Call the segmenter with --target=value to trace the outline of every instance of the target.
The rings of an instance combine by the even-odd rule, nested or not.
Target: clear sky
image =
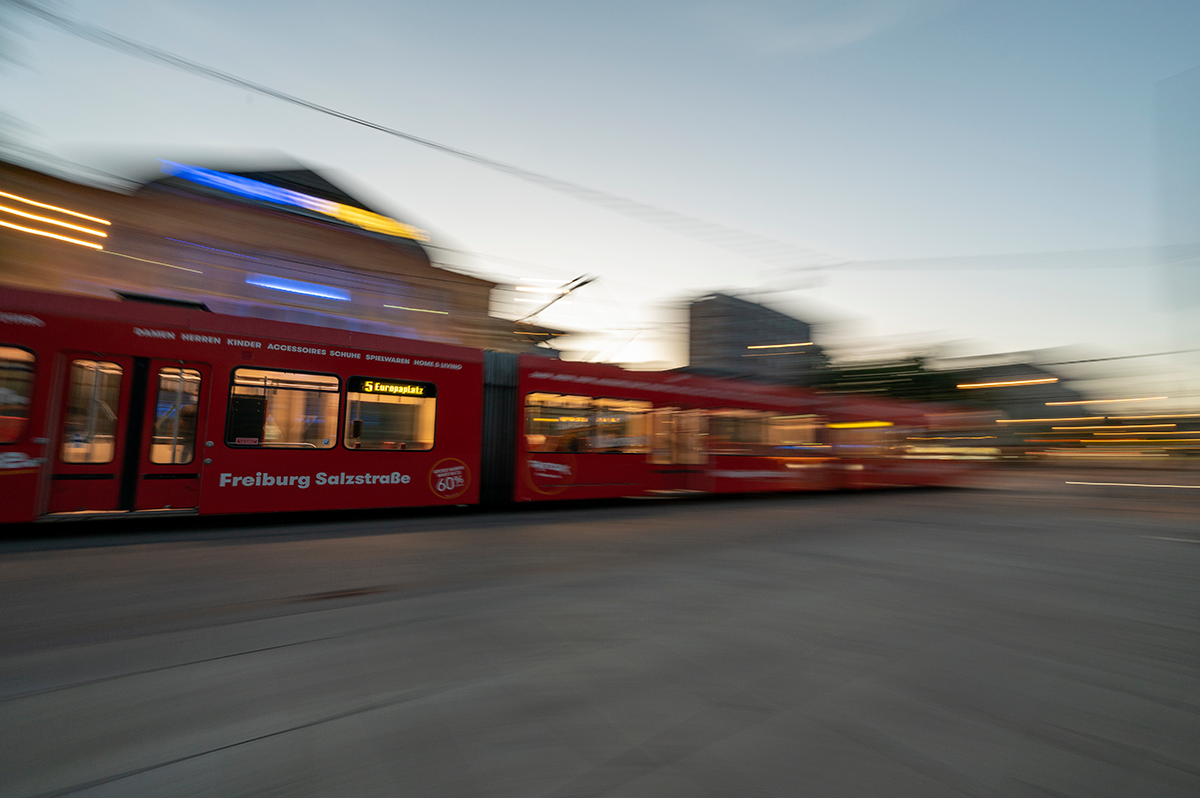
[[[1155,99],[1157,83],[1200,64],[1200,3],[1179,1],[737,0],[642,2],[320,2],[75,0],[54,5],[62,13],[260,83],[429,139],[584,185],[788,242],[849,263],[809,274],[753,261],[409,143],[85,42],[10,10],[3,19],[17,28],[17,63],[0,70],[0,109],[19,120],[22,142],[80,163],[148,173],[160,157],[219,167],[284,155],[319,170],[373,207],[431,230],[435,243],[474,254],[442,254],[447,261],[497,279],[603,277],[541,319],[543,323],[600,332],[580,353],[619,360],[679,359],[682,337],[652,305],[717,289],[736,290],[821,323],[828,341],[955,341],[958,354],[1085,344],[1098,356],[1177,349],[1160,312],[1162,290],[1153,258],[1142,249],[1159,243]],[[1097,250],[1102,256],[994,257]]]

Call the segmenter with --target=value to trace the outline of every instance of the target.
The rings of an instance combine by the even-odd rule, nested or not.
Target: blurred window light
[[[1155,396],[1153,397],[1125,398],[1119,399],[1106,399],[1086,400],[1055,402],[1047,402],[1045,406],[1056,406],[1077,405],[1098,404],[1128,402],[1149,401],[1169,399],[1165,396]]]
[[[2,197],[45,209],[60,212],[78,218],[104,225],[111,226],[111,221],[88,215],[60,207],[40,202],[6,192],[0,191],[0,197]]]
[[[1041,378],[1018,380],[1002,381],[983,383],[966,383],[957,385],[957,389],[972,389],[1002,387],[1032,385],[1056,383],[1060,380],[1056,377],[1050,378]]]
[[[26,227],[0,220],[0,226],[31,234],[45,237],[78,245],[97,250],[101,250],[104,248],[99,244],[92,242],[80,240],[57,234],[32,228]]]
[[[396,220],[355,207],[278,187],[270,184],[240,176],[164,160],[160,160],[163,173],[201,185],[248,198],[301,208],[328,216],[367,230],[403,238],[425,241],[429,238],[424,231]]]
[[[570,293],[569,289],[555,288],[544,288],[528,286],[515,286],[516,291],[521,292],[559,295],[563,295]]]
[[[251,274],[244,280],[247,284],[279,291],[340,301],[351,301],[351,296],[348,291],[318,284],[259,274]]]

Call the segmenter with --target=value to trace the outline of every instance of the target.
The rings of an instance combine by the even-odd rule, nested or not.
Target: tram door
[[[209,364],[191,362],[152,360],[150,364],[136,487],[132,500],[133,510],[196,508],[199,502],[200,466],[205,456],[201,436],[206,427],[207,399],[211,384]]]
[[[199,470],[198,435],[203,429],[210,369],[206,364],[81,352],[67,355],[47,513],[195,507],[198,502]]]
[[[702,410],[681,410],[677,408],[656,408],[652,415],[652,445],[649,462],[659,468],[653,469],[662,476],[661,484],[665,490],[707,490],[711,488],[705,466],[707,462],[706,441],[707,419]]]

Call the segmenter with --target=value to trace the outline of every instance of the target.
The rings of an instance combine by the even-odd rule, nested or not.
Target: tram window
[[[889,455],[892,442],[893,432],[887,428],[843,428],[835,427],[830,430],[831,443],[836,454],[842,457],[873,458],[885,457]]]
[[[593,431],[590,447],[591,451],[626,453],[644,453],[649,451],[649,414],[653,405],[648,401],[625,400],[600,398],[594,400]]]
[[[676,446],[676,417],[681,413],[678,407],[661,407],[654,409],[651,415],[651,439],[652,447],[648,459],[651,464],[670,464],[675,462]]]
[[[150,462],[157,464],[186,464],[192,462],[194,455],[201,376],[197,370],[177,367],[162,368],[158,374],[155,417],[150,450]]]
[[[61,456],[62,462],[94,464],[111,462],[115,455],[118,413],[123,368],[116,363],[90,360],[76,360],[71,365],[67,409],[64,422]]]
[[[591,445],[591,430],[594,400],[590,397],[562,395],[545,393],[529,393],[526,398],[525,436],[528,450],[543,452],[572,452],[587,451]]]
[[[709,412],[707,443],[708,451],[713,454],[735,454],[748,455],[764,453],[765,432],[764,427],[764,414],[759,411],[735,409],[720,409]]]
[[[688,410],[676,413],[673,458],[673,462],[683,464],[704,464],[707,460],[707,452],[705,448],[705,440],[707,436],[707,418],[703,410]]]
[[[436,386],[432,383],[358,377],[351,377],[347,387],[347,409],[344,444],[347,448],[359,450],[405,450],[426,451],[432,449],[434,442],[436,399]]]
[[[338,416],[339,382],[337,376],[248,368],[234,369],[226,432],[226,445],[281,448],[329,449],[335,445]]]
[[[13,443],[22,437],[28,422],[30,401],[32,392],[35,355],[20,348],[0,346],[0,443]]]
[[[807,414],[805,415],[786,415],[772,416],[768,419],[767,434],[767,442],[771,447],[784,448],[807,449],[818,445],[818,431],[821,425],[818,416]]]

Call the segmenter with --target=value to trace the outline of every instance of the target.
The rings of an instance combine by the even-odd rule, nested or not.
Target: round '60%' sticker
[[[439,497],[445,499],[454,499],[466,491],[470,484],[470,469],[465,463],[455,458],[445,458],[436,463],[430,470],[429,483],[431,490]]]

